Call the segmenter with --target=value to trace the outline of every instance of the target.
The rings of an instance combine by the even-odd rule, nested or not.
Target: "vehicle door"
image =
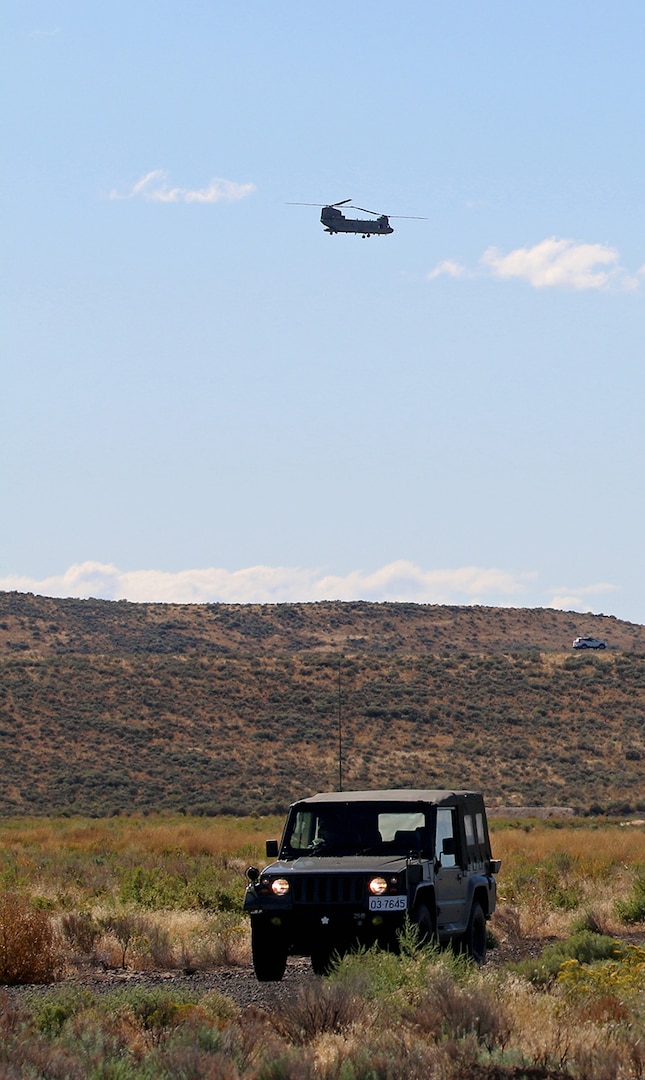
[[[466,916],[466,882],[463,868],[461,864],[462,856],[456,807],[437,807],[436,816],[436,858],[441,861],[435,877],[436,899],[438,910],[437,929],[440,934],[450,931],[464,928]]]

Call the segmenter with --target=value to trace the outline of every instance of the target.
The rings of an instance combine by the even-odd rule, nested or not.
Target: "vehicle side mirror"
[[[266,841],[266,854],[267,858],[277,858],[279,852],[278,841],[274,839]]]
[[[500,859],[494,859],[490,858],[488,862],[489,871],[488,871],[490,875],[498,874],[501,870],[502,860]]]
[[[456,855],[456,842],[454,837],[444,837],[442,844],[442,855]]]

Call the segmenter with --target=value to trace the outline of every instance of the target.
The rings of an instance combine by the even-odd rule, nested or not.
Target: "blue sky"
[[[56,595],[179,601],[399,600],[564,607],[645,622],[643,559],[645,207],[645,8],[640,0],[434,3],[231,4],[200,0],[100,4],[30,0],[4,6],[4,266],[1,587]],[[396,220],[390,237],[327,236],[316,208],[286,204],[347,199],[382,213],[426,216],[426,221]]]

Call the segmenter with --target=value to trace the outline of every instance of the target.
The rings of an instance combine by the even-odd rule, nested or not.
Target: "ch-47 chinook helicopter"
[[[360,235],[364,238],[368,238],[373,235],[385,235],[392,234],[394,230],[390,224],[388,216],[356,206],[351,203],[351,198],[333,204],[289,203],[288,205],[322,206],[320,220],[327,233],[331,235],[338,233],[352,233]],[[373,215],[371,219],[346,217],[339,207],[358,210],[362,213]],[[418,220],[427,220],[419,217],[409,219]],[[398,217],[405,217],[400,215],[394,215]]]

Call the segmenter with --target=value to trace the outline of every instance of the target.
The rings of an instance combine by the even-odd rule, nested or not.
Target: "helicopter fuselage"
[[[339,210],[332,206],[324,206],[322,210],[320,219],[326,231],[331,234],[343,232],[359,234],[365,237],[372,235],[386,235],[394,232],[386,215],[381,215],[373,219],[360,219],[348,218]]]

